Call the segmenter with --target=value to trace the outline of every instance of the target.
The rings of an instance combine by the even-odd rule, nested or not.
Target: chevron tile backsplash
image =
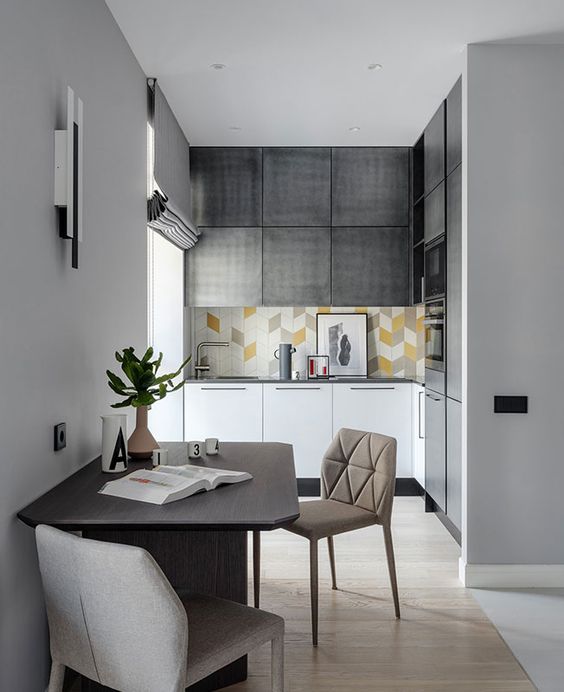
[[[227,376],[243,375],[264,377],[278,374],[278,362],[273,355],[280,342],[291,342],[297,350],[293,357],[293,369],[300,370],[301,376],[305,378],[306,356],[316,353],[316,314],[322,312],[366,312],[368,316],[368,376],[403,376],[408,377],[424,375],[424,307],[359,307],[355,308],[303,307],[264,307],[210,308],[193,308],[194,334],[196,344],[202,341],[225,341],[230,343],[230,348],[209,349],[206,362],[210,365],[212,374]]]

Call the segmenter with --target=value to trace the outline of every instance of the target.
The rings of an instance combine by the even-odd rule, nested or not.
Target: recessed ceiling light
[[[222,70],[226,68],[227,66],[226,64],[220,63],[214,63],[210,65],[210,68],[216,70]]]
[[[354,127],[350,127],[349,130],[351,132],[356,132],[360,131],[360,127],[358,126],[352,126]]]
[[[243,129],[239,126],[230,126],[229,129],[231,131],[238,132],[242,130]]]
[[[368,69],[371,70],[381,70],[383,66],[381,64],[377,63],[372,63],[368,65]]]

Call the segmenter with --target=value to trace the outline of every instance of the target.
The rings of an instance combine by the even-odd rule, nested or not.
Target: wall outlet
[[[62,422],[54,426],[54,451],[60,451],[66,447],[66,423]]]

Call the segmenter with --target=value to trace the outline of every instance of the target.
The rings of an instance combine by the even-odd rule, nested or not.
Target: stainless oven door
[[[431,369],[443,372],[445,368],[445,327],[444,306],[442,302],[428,305],[425,318],[425,367]]]

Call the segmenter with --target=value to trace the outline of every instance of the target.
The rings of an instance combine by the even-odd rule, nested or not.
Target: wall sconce
[[[72,268],[78,268],[78,243],[82,241],[83,233],[83,106],[81,98],[76,98],[73,89],[69,86],[67,90],[67,121],[65,130],[55,130],[55,164],[54,187],[54,204],[58,209],[59,237],[72,240]]]

